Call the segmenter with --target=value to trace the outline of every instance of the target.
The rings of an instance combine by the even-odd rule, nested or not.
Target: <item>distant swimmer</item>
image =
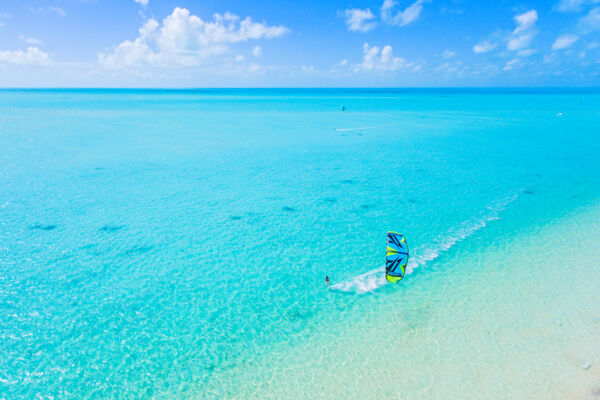
[[[342,106],[341,111],[345,111],[345,106]]]
[[[330,280],[328,276],[326,276],[325,281],[327,286],[331,285],[330,284]]]

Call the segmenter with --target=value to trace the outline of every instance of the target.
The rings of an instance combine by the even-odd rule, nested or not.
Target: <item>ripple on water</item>
[[[48,231],[56,229],[59,226],[52,224],[38,224],[31,226],[32,231],[33,230],[43,230]]]

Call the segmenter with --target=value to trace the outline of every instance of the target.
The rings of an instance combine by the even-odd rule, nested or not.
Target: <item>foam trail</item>
[[[369,126],[365,127],[351,128],[334,128],[334,131],[339,132],[343,132],[360,130],[364,130],[380,128],[385,127],[396,126],[400,124],[387,124],[385,125]]]
[[[429,262],[436,259],[445,251],[449,250],[451,247],[474,234],[478,231],[486,227],[489,222],[499,219],[500,212],[504,210],[506,206],[516,200],[519,195],[515,194],[499,202],[487,207],[485,211],[480,215],[469,219],[465,221],[458,226],[451,229],[444,234],[435,239],[431,245],[426,247],[418,247],[412,250],[409,262],[406,268],[406,275],[411,274],[416,268],[425,266]],[[371,292],[388,283],[385,277],[385,266],[383,266],[331,286],[331,289],[346,292],[354,292],[360,294]]]

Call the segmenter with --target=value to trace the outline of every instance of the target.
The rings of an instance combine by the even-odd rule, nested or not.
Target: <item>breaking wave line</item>
[[[443,252],[447,251],[456,244],[466,239],[487,226],[489,222],[500,219],[499,215],[507,206],[518,198],[518,193],[505,199],[487,207],[485,211],[480,216],[471,218],[456,226],[437,238],[428,246],[417,247],[411,251],[411,255],[406,270],[406,275],[410,275],[416,268],[423,267],[429,262],[438,258]],[[385,277],[385,266],[372,270],[331,286],[330,288],[334,290],[346,292],[354,292],[360,294],[371,292],[388,283]]]

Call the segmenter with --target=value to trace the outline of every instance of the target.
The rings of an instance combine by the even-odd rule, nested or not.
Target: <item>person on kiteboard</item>
[[[326,276],[325,281],[327,286],[331,285],[330,284],[330,280],[328,276]]]

